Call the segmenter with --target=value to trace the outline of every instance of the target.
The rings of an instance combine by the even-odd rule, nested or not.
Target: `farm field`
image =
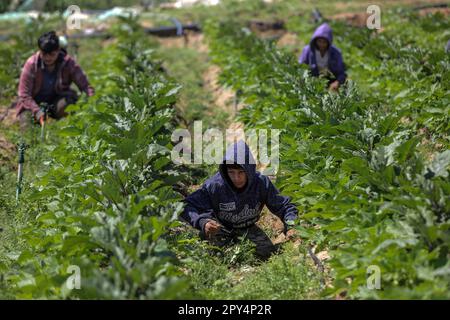
[[[79,0],[81,11],[134,6],[134,14],[116,14],[108,18],[82,21],[80,31],[66,30],[65,2],[48,1],[40,16],[15,20],[2,19],[7,9],[0,6],[0,166],[0,299],[126,299],[279,300],[450,299],[450,49],[445,49],[450,37],[450,3],[439,1],[380,1],[381,25],[376,30],[366,27],[368,1],[223,1],[213,6],[200,5],[175,7],[163,0],[144,10],[138,1],[99,1],[97,6]],[[186,206],[185,196],[201,188],[202,183],[217,172],[218,164],[173,161],[175,131],[184,130],[192,133],[192,150],[199,139],[194,132],[201,121],[204,144],[207,130],[250,132],[279,132],[277,172],[268,174],[273,184],[298,210],[293,240],[285,235],[283,222],[265,206],[257,224],[281,250],[266,260],[257,259],[254,243],[240,236],[234,245],[219,247],[200,239],[198,231],[181,218]],[[96,92],[92,97],[82,93],[78,101],[67,108],[68,115],[60,120],[49,119],[43,128],[34,123],[23,129],[10,106],[16,97],[23,63],[37,50],[38,37],[52,29],[68,38],[67,52],[77,60]],[[308,44],[315,29],[326,21],[333,30],[333,44],[341,51],[348,77],[336,93],[327,89],[327,79],[312,76],[308,66],[297,61],[304,46]],[[172,26],[175,21],[200,27],[184,30],[182,35],[161,36],[155,29]],[[17,196],[19,148],[25,147],[21,193]],[[68,287],[68,277],[81,271],[81,280]],[[85,28],[90,30],[85,37],[75,37]],[[267,166],[258,164],[256,168],[264,173]],[[103,34],[94,38],[92,30]]]

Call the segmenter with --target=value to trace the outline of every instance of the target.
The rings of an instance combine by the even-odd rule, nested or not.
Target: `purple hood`
[[[314,41],[318,38],[324,38],[328,40],[330,46],[332,45],[333,41],[332,29],[331,28],[327,23],[324,23],[318,27],[315,31],[311,39],[310,43],[310,47],[315,47]]]

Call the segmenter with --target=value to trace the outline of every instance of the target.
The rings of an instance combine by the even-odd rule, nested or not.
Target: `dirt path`
[[[0,167],[7,167],[11,169],[11,170],[15,170],[16,166],[14,163],[14,159],[16,155],[16,146],[10,142],[0,133]]]
[[[15,109],[13,108],[7,109],[10,107],[5,105],[0,105],[0,126],[3,127],[9,127],[13,125],[17,122],[15,115]]]
[[[204,72],[203,77],[204,89],[212,93],[214,101],[213,106],[218,108],[230,115],[227,129],[235,132],[236,140],[245,139],[245,127],[243,123],[235,120],[238,111],[245,107],[242,102],[237,104],[235,102],[235,93],[232,89],[221,86],[219,82],[219,77],[221,70],[219,66],[215,65],[210,65],[208,69]],[[270,212],[267,208],[264,208],[261,219],[257,224],[264,229],[270,231],[271,240],[275,243],[281,243],[286,241],[283,231],[284,226],[281,220]],[[208,47],[204,40],[203,35],[198,34],[189,38],[187,44],[197,49],[201,53],[208,53]],[[291,43],[297,41],[290,34],[284,40],[285,43]],[[233,142],[233,138],[227,136],[227,145]],[[209,114],[213,117],[214,111],[210,110]],[[180,44],[179,39],[178,42],[172,41],[170,45],[175,43]],[[259,164],[258,170],[264,169]],[[256,150],[251,150],[255,154]]]
[[[212,100],[209,108],[206,112],[206,117],[214,117],[217,113],[217,108],[229,115],[225,129],[234,131],[235,140],[245,139],[245,131],[244,124],[235,120],[237,112],[244,107],[244,103],[236,103],[235,98],[235,92],[230,88],[223,87],[219,82],[219,77],[221,70],[218,65],[210,64],[202,75],[203,89],[211,94]],[[159,39],[160,45],[169,48],[180,48],[187,47],[195,50],[200,54],[209,54],[209,49],[203,34],[193,33],[188,33],[186,38],[177,38]],[[260,226],[268,230],[273,230],[271,239],[277,243],[284,242],[283,225],[279,218],[270,213],[267,209],[264,209],[263,216],[259,223]],[[227,136],[226,145],[233,143],[233,137]],[[190,192],[196,189],[200,186],[190,186]],[[259,165],[258,170],[262,169]],[[256,150],[252,150],[254,153]]]
[[[235,103],[235,92],[230,88],[226,88],[221,85],[219,81],[219,77],[221,70],[217,65],[210,64],[202,75],[203,89],[210,93],[213,99],[209,109],[205,115],[213,117],[217,112],[216,107],[229,115],[226,127],[228,129],[235,130],[235,135],[238,139],[245,139],[245,128],[243,123],[236,121],[236,115],[240,109],[244,108],[244,103]],[[282,221],[265,207],[257,224],[261,228],[266,231],[273,243],[278,244],[286,242],[287,240],[284,234],[284,225]],[[165,39],[159,42],[161,45],[173,48],[178,48],[186,46],[197,50],[199,54],[209,54],[209,49],[205,42],[202,34],[192,34],[186,39],[181,38],[173,39]],[[245,280],[249,276],[257,271],[258,267],[254,266],[245,265],[235,269],[232,268],[233,274],[231,282],[235,285]],[[299,42],[298,37],[292,33],[285,33],[279,40],[279,46],[297,46]],[[328,251],[323,251],[316,254],[319,260],[325,263],[329,258]],[[316,268],[313,260],[308,258],[308,263],[312,270]],[[294,241],[294,247],[302,246],[302,239]],[[325,275],[325,285],[330,285],[331,281],[329,277]],[[190,192],[194,191],[200,186],[190,186]],[[227,136],[227,145],[233,141]],[[325,267],[326,273],[329,272],[329,268]],[[258,170],[264,169],[258,166]]]
[[[225,127],[228,129],[236,130],[236,136],[240,139],[246,139],[243,135],[245,127],[243,123],[236,121],[236,116],[239,110],[245,107],[243,103],[235,104],[235,92],[230,88],[226,88],[221,85],[219,81],[219,77],[221,70],[217,65],[210,64],[202,75],[203,90],[209,92],[212,97],[212,101],[205,115],[213,117],[217,114],[216,108],[228,114],[229,116]],[[282,221],[264,206],[260,219],[256,224],[265,231],[274,244],[279,244],[286,242],[287,240],[284,234],[284,225]],[[205,55],[209,55],[209,49],[202,34],[190,34],[187,38],[167,39],[160,41],[161,45],[173,48],[188,47],[198,51],[199,54]],[[326,262],[330,259],[328,251],[324,250],[317,252],[315,247],[310,249],[320,261],[324,268],[323,280],[326,287],[331,286],[330,268]],[[232,283],[235,285],[243,281],[249,276],[257,271],[258,267],[245,265],[233,270]],[[297,48],[302,48],[301,41],[296,34],[288,32],[284,32],[278,40],[278,46],[285,47]],[[305,246],[309,246],[306,240],[298,239],[293,242],[294,247]],[[318,268],[311,257],[306,261],[312,270]],[[190,186],[190,192],[194,191],[200,186]],[[233,142],[229,139],[226,140],[227,145]],[[261,171],[262,167],[258,165],[258,170]],[[338,299],[342,297],[335,297]]]
[[[16,165],[14,160],[16,156],[16,146],[11,142],[7,139],[2,131],[14,125],[16,121],[15,117],[15,113],[13,109],[10,109],[6,117],[2,118],[6,114],[7,108],[6,106],[0,106],[0,120],[3,119],[0,123],[0,167],[6,167],[12,170],[16,170]]]

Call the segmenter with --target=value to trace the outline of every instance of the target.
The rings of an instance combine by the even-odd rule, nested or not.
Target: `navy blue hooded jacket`
[[[213,219],[218,221],[228,229],[241,228],[246,228],[251,226],[259,220],[262,208],[265,204],[271,212],[276,215],[284,222],[295,220],[298,212],[295,206],[291,203],[288,197],[282,196],[266,175],[265,176],[256,171],[256,164],[250,150],[245,142],[240,141],[228,147],[223,162],[219,167],[219,172],[205,182],[200,189],[194,192],[185,199],[186,205],[182,217],[186,220],[194,227],[200,230],[204,231],[204,226],[208,219]],[[241,192],[237,192],[227,174],[226,164],[239,164],[245,171],[247,175],[247,183],[245,189]]]

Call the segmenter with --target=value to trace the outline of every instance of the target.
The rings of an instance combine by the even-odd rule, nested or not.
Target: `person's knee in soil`
[[[205,182],[200,189],[185,198],[186,206],[181,216],[183,220],[187,221],[194,227],[200,230],[205,239],[211,239],[220,231],[241,234],[247,232],[249,239],[257,245],[257,253],[266,257],[275,252],[277,248],[264,233],[255,224],[259,219],[264,205],[284,222],[285,226],[284,232],[295,232],[294,230],[288,231],[297,218],[297,210],[288,197],[282,196],[272,183],[269,178],[256,171],[256,164],[249,148],[242,140],[228,148],[217,173]],[[245,158],[237,155],[241,152],[245,153]]]
[[[263,260],[267,260],[273,254],[278,252],[280,248],[279,244],[275,245],[263,230],[257,226],[254,225],[246,230],[246,238],[255,244],[256,248],[256,254],[259,258]]]
[[[207,224],[206,228],[200,231],[199,235],[201,240],[209,241],[212,245],[219,247],[224,247],[234,242],[235,240],[235,234],[221,227],[220,223],[212,219],[211,222]],[[212,231],[215,227],[217,231]]]
[[[53,103],[47,104],[48,108],[47,113],[47,117],[52,118],[58,120],[64,118],[69,114],[65,110],[68,105],[76,103],[77,99],[76,95],[72,93],[65,96],[59,96],[55,98]],[[23,111],[19,116],[20,127],[22,131],[27,129],[34,123],[38,123],[38,120],[43,116],[45,112],[41,108],[34,117],[31,112],[27,111]]]
[[[76,103],[77,99],[77,96],[72,94],[73,95],[61,96],[55,99],[55,101],[51,115],[52,117],[56,119],[60,119],[66,117],[68,114],[65,110],[67,106]]]
[[[346,79],[345,65],[340,50],[333,45],[333,37],[331,28],[326,22],[316,29],[311,39],[309,44],[304,47],[299,58],[299,63],[309,65],[311,72],[313,76],[322,76],[328,80],[328,86],[330,90],[337,91],[341,85],[345,83]]]
[[[224,247],[238,242],[236,238],[241,237],[249,240],[254,244],[256,248],[255,252],[258,257],[263,260],[267,260],[271,255],[278,252],[280,248],[279,244],[275,245],[263,230],[258,227],[255,224],[248,228],[236,229],[230,231],[222,226],[216,220],[212,220],[205,225],[206,232],[200,230],[200,239],[209,241],[213,245],[219,247]],[[211,228],[217,228],[217,232],[211,232]]]
[[[22,70],[19,82],[17,105],[16,106],[16,114],[20,119],[20,114],[27,111],[32,113],[38,123],[42,124],[45,112],[41,109],[40,104],[45,103],[49,105],[53,105],[49,116],[59,119],[67,114],[65,111],[66,106],[76,101],[76,92],[70,88],[71,84],[75,83],[80,91],[85,93],[88,96],[92,96],[94,91],[82,69],[70,55],[68,55],[66,50],[59,45],[59,39],[55,32],[51,31],[41,36],[38,41],[39,51],[30,57],[26,62]]]

